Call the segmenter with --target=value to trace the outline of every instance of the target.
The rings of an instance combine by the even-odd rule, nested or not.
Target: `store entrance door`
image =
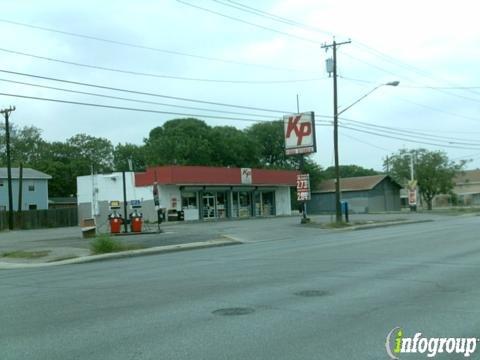
[[[207,193],[203,195],[203,218],[206,219],[211,219],[215,218],[215,203],[216,203],[214,194],[209,193]]]

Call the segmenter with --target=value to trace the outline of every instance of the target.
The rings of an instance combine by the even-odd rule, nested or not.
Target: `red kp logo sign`
[[[301,115],[296,115],[298,116],[293,116],[289,117],[288,122],[286,136],[286,138],[290,138],[290,136],[292,132],[293,131],[297,137],[297,145],[301,145],[302,141],[305,136],[309,136],[312,132],[312,127],[310,122],[299,123],[300,119],[301,119]]]

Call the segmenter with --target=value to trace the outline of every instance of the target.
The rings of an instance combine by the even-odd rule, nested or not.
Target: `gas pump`
[[[118,201],[111,201],[109,206],[111,211],[112,211],[108,216],[110,227],[111,232],[112,234],[116,234],[121,232],[121,225],[123,224],[124,220],[121,215],[117,210],[121,209],[120,208],[120,202]]]
[[[131,203],[132,213],[129,214],[131,232],[135,232],[139,233],[142,232],[143,214],[138,210],[141,209],[141,204],[140,200],[132,200]]]

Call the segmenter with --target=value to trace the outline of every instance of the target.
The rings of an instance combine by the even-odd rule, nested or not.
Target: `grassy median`
[[[92,254],[101,254],[118,252],[132,250],[142,249],[144,246],[137,244],[125,244],[118,240],[113,238],[106,234],[101,234],[94,239],[90,243],[90,249]]]

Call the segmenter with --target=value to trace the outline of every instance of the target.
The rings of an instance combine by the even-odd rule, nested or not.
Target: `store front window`
[[[181,196],[182,198],[182,208],[183,210],[188,209],[196,209],[198,208],[197,201],[197,194],[194,192],[182,192]]]

